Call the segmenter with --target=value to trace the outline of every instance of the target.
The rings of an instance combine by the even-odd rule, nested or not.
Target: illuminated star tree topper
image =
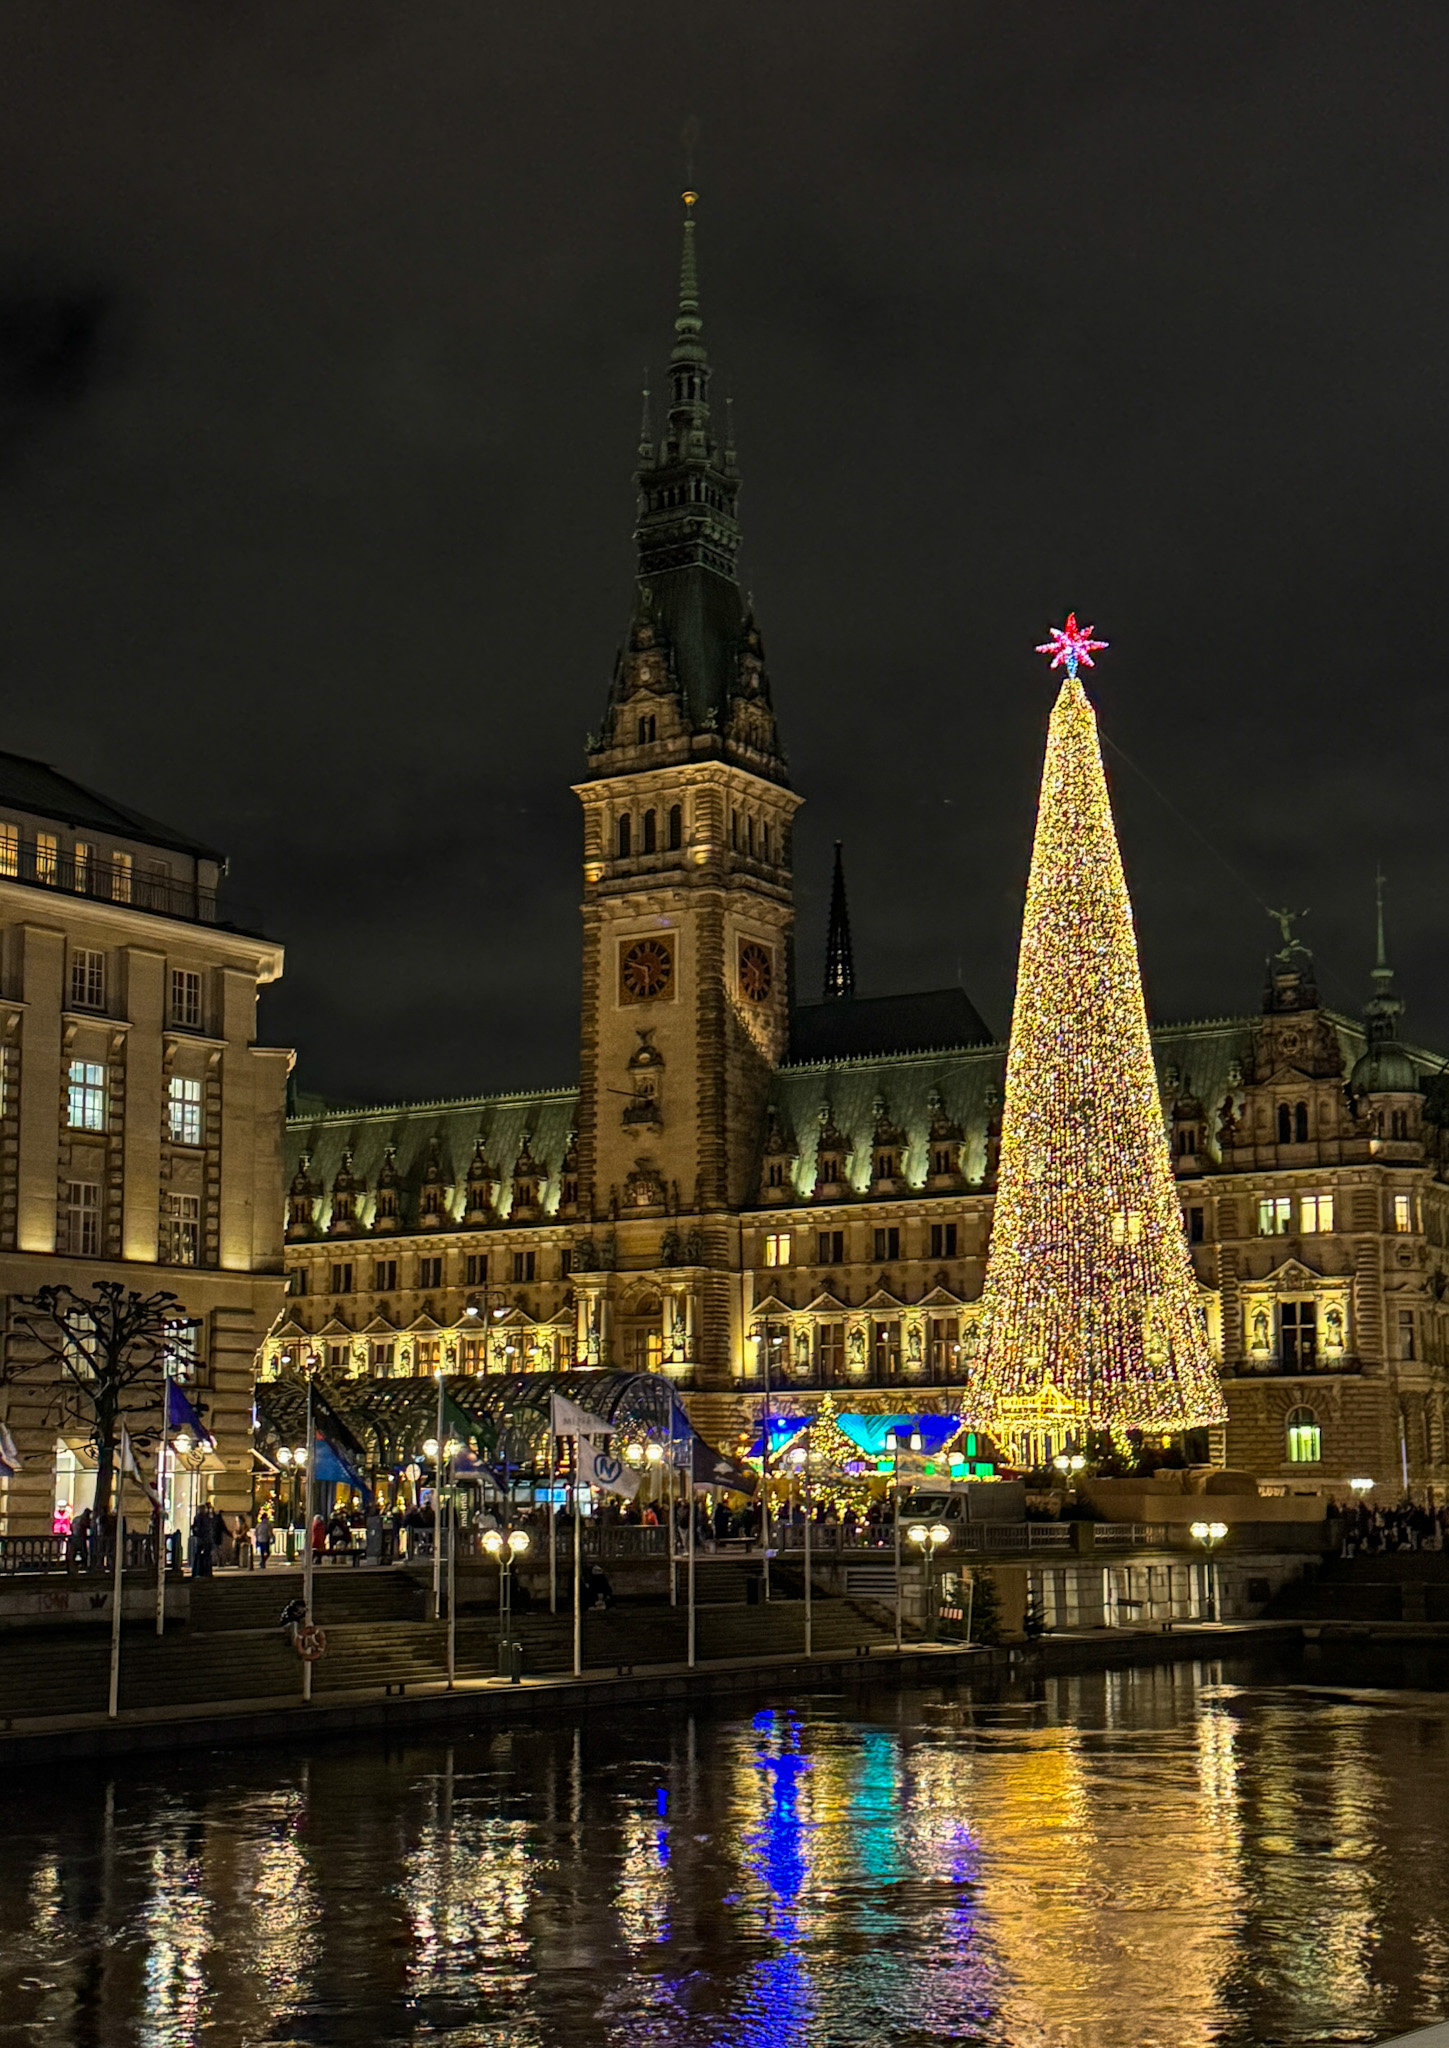
[[[1080,627],[1073,612],[1068,614],[1064,626],[1050,628],[1048,641],[1037,646],[1035,652],[1052,656],[1050,665],[1053,670],[1064,665],[1070,678],[1075,679],[1079,665],[1090,668],[1095,665],[1092,659],[1093,652],[1105,650],[1110,643],[1092,638],[1094,626]]]

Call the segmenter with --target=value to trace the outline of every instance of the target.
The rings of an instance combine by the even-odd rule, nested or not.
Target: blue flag
[[[367,1494],[370,1490],[358,1470],[342,1450],[325,1435],[319,1427],[315,1433],[313,1472],[315,1481],[323,1485],[345,1484]]]
[[[214,1447],[214,1437],[202,1422],[197,1411],[178,1385],[173,1381],[167,1381],[167,1431],[188,1430],[199,1442]]]

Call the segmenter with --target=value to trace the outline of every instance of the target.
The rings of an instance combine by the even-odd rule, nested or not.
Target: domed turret
[[[1377,957],[1372,973],[1374,992],[1363,1010],[1368,1046],[1352,1070],[1349,1085],[1354,1096],[1392,1094],[1423,1094],[1422,1082],[1414,1061],[1397,1039],[1397,1025],[1405,1006],[1394,989],[1394,973],[1386,959],[1383,905],[1383,874],[1377,875]]]

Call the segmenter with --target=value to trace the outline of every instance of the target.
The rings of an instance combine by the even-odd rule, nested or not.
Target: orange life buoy
[[[313,1624],[303,1624],[297,1628],[294,1637],[294,1646],[300,1658],[308,1662],[314,1662],[326,1652],[326,1639],[325,1630]]]

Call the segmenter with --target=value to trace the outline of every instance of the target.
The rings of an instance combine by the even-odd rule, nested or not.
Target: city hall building
[[[297,1099],[289,1128],[285,1228],[288,1299],[261,1352],[264,1376],[313,1361],[334,1377],[617,1368],[669,1374],[706,1437],[728,1443],[771,1403],[969,1415],[1006,1055],[959,987],[869,1000],[855,996],[843,878],[837,865],[825,992],[813,1002],[792,986],[792,790],[761,631],[736,580],[738,466],[714,426],[695,272],[693,198],[687,195],[681,284],[664,429],[640,443],[637,577],[624,642],[577,792],[582,812],[582,1010],[578,1077],[554,1090],[359,1110]],[[1366,1477],[1385,1495],[1449,1482],[1442,1383],[1449,1204],[1441,1175],[1449,1102],[1438,1057],[1405,1044],[1381,929],[1361,1018],[1321,1005],[1308,955],[1285,928],[1258,1014],[1157,1028],[1153,1038],[1189,1242],[1231,1417],[1210,1448],[1273,1483],[1336,1491]]]

